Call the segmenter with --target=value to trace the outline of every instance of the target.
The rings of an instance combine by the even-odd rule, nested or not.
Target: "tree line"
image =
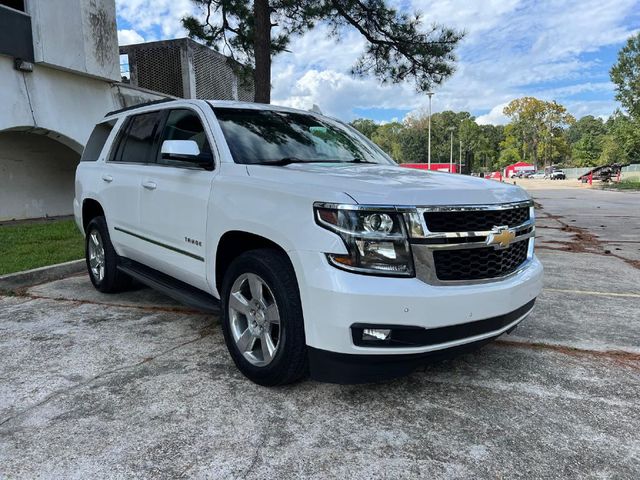
[[[551,165],[570,167],[584,167],[615,163],[640,163],[640,33],[630,38],[619,53],[617,62],[609,73],[616,88],[616,99],[623,105],[605,120],[589,115],[576,119],[560,103],[529,97],[515,99],[503,109],[510,122],[505,125],[479,125],[469,112],[446,111],[433,114],[431,118],[431,162],[449,163],[451,154],[451,137],[453,137],[453,160],[457,163],[462,156],[465,171],[493,171],[519,161],[529,162],[540,168]],[[350,124],[371,139],[397,161],[403,163],[428,162],[428,112],[420,112],[401,121],[380,124],[361,117]]]

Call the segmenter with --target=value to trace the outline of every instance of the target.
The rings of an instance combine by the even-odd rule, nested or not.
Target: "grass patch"
[[[623,179],[619,182],[614,182],[608,185],[607,184],[607,188],[619,190],[640,190],[640,177],[631,178]]]
[[[83,238],[73,220],[52,220],[40,222],[5,225],[0,225],[0,275],[64,262],[84,258],[84,245]]]

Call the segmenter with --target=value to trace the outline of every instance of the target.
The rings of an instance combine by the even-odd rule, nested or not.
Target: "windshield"
[[[338,123],[309,114],[284,112],[271,110],[220,108],[213,108],[235,162],[243,164],[274,164],[285,165],[291,163],[323,162],[332,163],[359,163],[394,164],[391,160],[376,147],[356,133]]]

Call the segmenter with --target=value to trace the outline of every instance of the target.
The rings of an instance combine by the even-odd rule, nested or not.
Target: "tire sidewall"
[[[96,289],[104,292],[111,291],[117,275],[117,256],[112,246],[109,235],[106,220],[102,217],[96,217],[90,221],[87,227],[85,238],[85,259],[90,279]],[[102,241],[104,252],[105,263],[104,268],[104,275],[102,281],[100,281],[94,277],[89,260],[89,244],[91,234],[94,230],[98,232]]]
[[[250,253],[239,256],[230,266],[224,277],[222,289],[222,328],[227,346],[236,366],[253,381],[263,384],[272,384],[269,380],[280,373],[286,365],[291,351],[294,347],[291,343],[294,337],[292,330],[303,324],[302,311],[298,291],[294,299],[286,293],[292,289],[282,279],[275,275],[271,268],[256,255]],[[238,349],[231,330],[228,304],[232,286],[238,277],[245,273],[252,273],[261,277],[271,290],[278,308],[280,319],[280,339],[278,349],[274,358],[269,364],[261,367],[251,364]]]

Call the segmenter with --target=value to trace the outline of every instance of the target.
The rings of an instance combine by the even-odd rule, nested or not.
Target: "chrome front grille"
[[[515,203],[477,206],[419,207],[418,211],[422,222],[422,235],[412,235],[412,248],[417,277],[428,284],[439,285],[471,284],[498,281],[515,273],[526,266],[533,256],[533,238],[535,234],[533,205],[531,201]]]
[[[483,211],[428,211],[424,213],[424,217],[427,229],[432,232],[486,231],[484,230],[490,230],[495,226],[501,226],[516,227],[528,221],[530,217],[530,210],[528,206],[522,206],[503,210]]]

